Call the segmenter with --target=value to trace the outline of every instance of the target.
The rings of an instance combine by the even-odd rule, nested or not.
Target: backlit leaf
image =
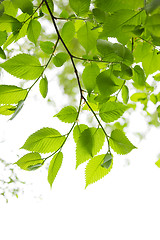
[[[147,16],[146,25],[147,30],[152,34],[157,37],[160,37],[160,14],[156,14],[149,16],[149,15]]]
[[[5,42],[7,39],[7,35],[6,31],[0,31],[0,46],[2,46]]]
[[[30,151],[34,151],[42,153],[47,153],[56,151],[60,148],[63,143],[65,139],[65,137],[61,135],[58,131],[52,128],[43,128],[41,129],[29,136],[22,148]]]
[[[24,100],[25,96],[26,98],[27,90],[16,86],[10,85],[0,85],[0,104],[15,104],[19,102],[20,100]]]
[[[91,159],[88,163],[86,167],[85,173],[86,183],[86,187],[90,184],[91,184],[99,180],[109,173],[112,168],[113,164],[113,160],[108,169],[104,167],[100,166],[103,164],[104,159],[106,155],[104,154],[100,155],[99,155]]]
[[[122,89],[122,98],[124,103],[127,104],[129,99],[129,90],[127,86],[125,84]]]
[[[3,115],[9,115],[13,114],[16,108],[15,106],[11,105],[2,105],[4,106],[0,106],[0,114]]]
[[[22,0],[24,1],[20,0],[12,0],[13,5],[16,7],[21,9],[23,11],[21,12],[27,13],[31,15],[33,12],[33,5],[31,1],[29,0]]]
[[[55,115],[54,116],[54,117],[58,117],[60,121],[61,120],[63,122],[68,123],[72,123],[76,121],[77,115],[78,114],[76,108],[72,106],[68,106],[63,108],[62,109],[60,112]]]
[[[104,143],[105,137],[103,130],[99,128],[97,129],[93,127],[94,128],[88,128],[82,132],[77,142],[76,153],[76,167],[77,167],[82,163],[91,158],[98,153],[101,149]]]
[[[84,130],[88,128],[88,126],[84,124],[79,124],[81,125],[77,124],[74,128],[73,133],[73,137],[76,144],[77,142],[79,138],[79,137]]]
[[[15,164],[17,164],[21,169],[30,171],[35,170],[42,166],[44,162],[44,160],[42,159],[40,154],[36,152],[32,153],[29,153],[20,158]]]
[[[5,29],[8,33],[9,32],[15,31],[21,28],[22,27],[22,23],[20,22],[15,18],[9,15],[5,14],[3,14],[0,18],[0,31],[5,31]]]
[[[62,164],[63,156],[62,152],[57,152],[59,153],[55,154],[50,162],[50,163],[48,171],[48,181],[51,187],[52,187],[52,185],[55,179],[60,168]]]
[[[136,148],[128,139],[125,135],[124,132],[118,129],[116,129],[112,131],[109,141],[109,143],[111,147],[116,153],[121,154],[127,154],[135,148]]]
[[[49,41],[42,42],[41,40],[40,45],[41,50],[47,54],[52,54],[54,45],[55,44]]]
[[[34,20],[31,20],[28,26],[27,31],[27,36],[29,40],[35,44],[37,43],[37,40],[40,34],[41,30],[41,25],[38,21],[33,19]]]
[[[81,16],[85,14],[89,11],[89,8],[91,0],[75,0],[77,1],[73,0],[69,0],[69,3],[71,7],[78,16]]]
[[[73,38],[75,34],[75,27],[72,21],[68,22],[66,22],[63,26],[62,30],[61,35],[65,43],[66,43],[70,42]]]
[[[67,61],[68,57],[69,57],[67,53],[63,52],[59,52],[61,53],[56,54],[54,58],[53,57],[53,62],[56,67],[60,67]]]
[[[7,72],[14,76],[18,78],[29,80],[32,80],[38,78],[41,74],[43,70],[43,68],[40,63],[38,59],[34,56],[33,56],[26,54],[18,54],[0,65],[0,67],[4,68]]]
[[[97,64],[93,63],[89,64],[91,65],[87,65],[83,71],[82,77],[84,85],[89,94],[93,91],[96,85],[96,78],[100,72],[100,70]]]
[[[136,85],[137,86],[145,86],[146,80],[146,79],[143,69],[138,65],[137,64],[134,68],[134,73],[133,78],[134,82]]]
[[[47,96],[48,90],[48,81],[46,77],[46,76],[40,80],[39,87],[40,92],[43,98],[45,98]]]
[[[102,103],[102,107],[101,105],[99,112],[99,115],[104,122],[109,123],[114,121],[121,117],[127,108],[126,106],[119,102],[107,102],[103,104]]]

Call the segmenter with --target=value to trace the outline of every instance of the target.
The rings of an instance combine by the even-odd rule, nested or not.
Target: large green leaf
[[[32,153],[29,153],[20,158],[15,164],[17,164],[21,169],[30,171],[35,170],[42,166],[44,162],[44,160],[42,159],[40,154],[36,152]]]
[[[104,167],[100,166],[103,164],[105,156],[107,155],[103,154],[101,155],[99,155],[91,159],[88,163],[86,167],[85,173],[86,183],[86,187],[90,184],[91,184],[99,180],[109,173],[112,168],[113,164],[113,159],[108,169]]]
[[[160,37],[160,14],[153,14],[155,15],[148,16],[146,22],[146,27],[149,32],[153,35],[157,37]]]
[[[109,143],[111,147],[116,153],[121,154],[127,154],[135,148],[136,148],[128,139],[125,135],[124,132],[118,129],[116,129],[112,131],[109,141]]]
[[[0,85],[0,104],[15,104],[19,102],[20,100],[24,100],[27,94],[27,90],[16,86],[8,85]]]
[[[38,78],[41,74],[43,70],[43,68],[40,63],[38,59],[36,57],[26,54],[19,54],[1,64],[0,63],[0,67],[4,68],[7,72],[14,76],[18,78],[29,80],[32,80]]]
[[[99,115],[104,122],[109,123],[114,121],[121,117],[126,110],[127,108],[126,106],[119,102],[107,102],[103,104],[102,103],[102,107],[101,105],[99,112]]]
[[[27,13],[31,15],[33,12],[33,5],[31,1],[29,0],[11,0],[14,6],[21,9],[23,11],[21,12]]]
[[[22,23],[20,22],[15,18],[9,15],[5,14],[3,14],[0,18],[0,31],[4,31],[7,30],[5,31],[10,32],[14,31],[13,32],[21,28],[22,27]]]
[[[85,24],[81,26],[77,33],[77,36],[80,43],[84,48],[88,54],[89,52],[89,51],[93,49],[96,45],[96,41],[98,36],[98,32],[96,30],[92,30],[91,31],[92,27],[91,23],[87,22]]]
[[[85,87],[88,92],[89,96],[90,94],[94,89],[96,85],[96,78],[100,72],[100,70],[97,64],[93,63],[89,64],[91,65],[87,65],[83,71],[82,77],[83,81],[83,83]]]
[[[54,117],[58,117],[60,121],[61,120],[63,122],[67,123],[71,123],[75,122],[77,118],[77,113],[78,115],[76,108],[72,106],[69,106],[62,108],[60,112],[55,115],[54,116]]]
[[[70,22],[67,22],[64,24],[62,29],[61,36],[63,39],[65,43],[66,43],[70,42],[73,38],[75,34],[75,27],[72,21],[68,21]]]
[[[77,1],[73,0],[69,0],[69,3],[71,7],[78,16],[81,16],[87,13],[89,10],[91,0],[75,0]]]
[[[157,50],[153,50],[153,51],[147,54],[142,60],[142,65],[145,73],[148,78],[148,75],[152,74],[159,70],[160,70],[160,55],[156,53],[158,53],[158,51]]]
[[[78,138],[76,150],[76,167],[77,167],[82,163],[91,158],[98,153],[101,149],[104,143],[105,137],[103,130],[99,128],[97,129],[93,127],[94,128],[88,128],[82,132],[79,138]]]
[[[41,23],[40,25],[39,21],[32,19],[34,20],[31,20],[28,26],[27,32],[27,36],[29,40],[35,44],[36,44],[41,31]]]
[[[42,153],[47,153],[56,151],[60,148],[63,143],[65,139],[65,137],[61,135],[58,131],[52,128],[43,128],[41,129],[29,136],[22,148],[31,151],[36,151]]]
[[[55,154],[50,163],[48,171],[48,181],[51,187],[52,187],[52,185],[60,168],[62,164],[63,156],[62,152],[57,152],[59,153]]]
[[[102,95],[109,96],[113,93],[117,91],[119,89],[119,85],[118,87],[117,85],[114,81],[113,77],[110,75],[108,71],[105,71],[101,72],[97,77],[97,81],[96,79],[97,85],[99,90]]]

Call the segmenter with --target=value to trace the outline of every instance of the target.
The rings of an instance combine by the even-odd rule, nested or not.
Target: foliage
[[[43,166],[44,162],[51,159],[48,171],[48,182],[52,185],[61,166],[63,158],[62,150],[65,143],[72,132],[76,147],[76,167],[88,160],[85,171],[86,181],[86,186],[100,179],[111,171],[114,159],[114,152],[118,154],[127,154],[136,148],[127,137],[123,126],[119,124],[122,117],[127,120],[127,113],[134,111],[141,104],[147,117],[148,124],[159,126],[160,108],[160,96],[156,89],[160,80],[160,56],[159,52],[160,40],[160,5],[158,1],[133,0],[129,1],[111,0],[76,0],[63,1],[45,0],[5,0],[0,2],[0,54],[1,60],[0,67],[15,77],[19,79],[19,85],[0,85],[0,115],[12,115],[10,119],[15,118],[25,104],[30,91],[34,89],[35,84],[39,82],[39,90],[43,98],[47,98],[48,90],[50,86],[47,79],[48,69],[55,67],[60,69],[59,77],[60,83],[64,88],[64,93],[69,93],[70,98],[76,102],[76,106],[65,106],[54,116],[67,125],[71,124],[70,130],[65,135],[61,135],[57,129],[51,128],[41,128],[28,137],[22,148],[30,152],[20,158],[16,163],[21,169],[31,171]],[[95,120],[96,124],[79,122],[80,113],[86,109]],[[45,25],[41,24],[45,21],[50,28],[54,30],[54,34],[47,33]],[[152,102],[156,114],[150,114],[148,106]],[[79,92],[79,105],[76,100],[78,93],[72,90],[76,88]],[[14,48],[15,42],[19,47],[18,54]],[[20,84],[23,79],[23,88]],[[31,87],[24,87],[28,85],[28,81]],[[109,125],[111,131],[107,131]],[[102,149],[103,154],[99,153]]]

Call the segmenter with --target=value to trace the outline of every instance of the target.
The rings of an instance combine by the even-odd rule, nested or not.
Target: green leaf
[[[110,167],[113,163],[113,158],[112,154],[108,153],[107,153],[104,158],[103,160],[103,164],[102,162],[101,166],[107,169],[111,168]]]
[[[101,105],[99,112],[99,115],[104,122],[109,123],[114,121],[121,117],[126,110],[127,108],[126,106],[119,102],[107,102],[103,104],[102,103],[102,107]]]
[[[69,0],[69,3],[71,7],[78,16],[82,16],[88,12],[89,10],[91,0],[75,0],[77,1],[73,0]]]
[[[97,22],[102,23],[105,21],[105,12],[99,8],[94,8],[92,11],[95,17]]]
[[[11,105],[2,105],[4,106],[0,106],[0,114],[3,115],[9,115],[13,114],[16,108],[15,106]]]
[[[68,54],[63,52],[61,52],[56,55],[55,56],[53,59],[53,62],[56,67],[60,67],[66,62],[68,58]]]
[[[49,41],[42,42],[41,40],[40,45],[40,47],[43,52],[47,54],[52,54],[54,46],[54,43],[53,43]]]
[[[68,21],[70,22],[66,22],[63,26],[62,30],[61,35],[65,43],[67,43],[71,41],[74,37],[75,33],[75,27],[72,21]]]
[[[101,149],[104,143],[105,137],[103,130],[99,128],[97,129],[93,127],[94,128],[88,128],[82,132],[77,142],[76,153],[76,168],[82,163],[91,158],[98,153]]]
[[[0,67],[4,68],[7,72],[14,76],[18,78],[29,80],[32,80],[38,78],[41,74],[43,70],[43,68],[40,63],[38,59],[36,57],[26,54],[18,54],[0,65]]]
[[[78,115],[76,108],[72,106],[68,106],[63,108],[62,109],[60,112],[55,115],[53,116],[55,117],[59,117],[57,118],[63,122],[67,123],[71,123],[75,122],[77,118],[77,113]]]
[[[30,16],[33,12],[33,5],[31,1],[29,0],[22,0],[24,1],[20,0],[12,0],[13,5],[16,7],[21,9],[23,13],[28,13]]]
[[[12,116],[9,120],[13,120],[21,110],[23,108],[24,104],[24,100],[20,100],[18,103],[17,107],[16,107],[15,111]]]
[[[63,156],[62,152],[57,152],[59,153],[55,154],[50,163],[48,171],[48,181],[51,187],[52,187],[52,185],[55,179],[60,168],[62,164]]]
[[[156,14],[149,16],[149,15],[147,16],[146,25],[145,25],[147,30],[153,35],[157,37],[160,37],[160,14]]]
[[[2,46],[5,42],[7,39],[7,35],[6,31],[0,31],[0,46]]]
[[[54,7],[53,0],[47,0],[49,7],[52,13],[54,11]],[[42,6],[42,11],[47,14],[49,14],[48,10],[46,6],[45,1],[44,4]]]
[[[14,31],[13,32],[21,28],[22,27],[22,23],[20,22],[15,18],[9,15],[5,14],[3,14],[0,18],[0,31],[5,31],[10,32]]]
[[[22,100],[24,100],[27,94],[27,90],[22,88],[10,85],[0,85],[0,104],[15,104]]]
[[[15,164],[17,164],[21,169],[29,171],[35,170],[42,166],[44,162],[44,161],[41,157],[39,153],[35,152],[33,153],[29,153],[20,158]]]
[[[83,71],[82,77],[83,83],[85,87],[88,92],[89,96],[90,94],[94,89],[96,85],[96,77],[99,75],[100,71],[100,70],[97,64],[93,63],[89,64],[91,65],[87,65]]]
[[[160,168],[160,159],[158,159],[158,161],[154,164],[158,165],[156,166]]]
[[[42,153],[47,153],[56,151],[60,148],[63,143],[65,139],[65,137],[61,135],[58,131],[52,128],[43,128],[41,129],[29,136],[25,143],[21,148],[31,151],[36,151]]]
[[[16,17],[16,16],[18,9],[15,7],[14,6],[12,2],[10,1],[5,0],[4,2],[3,0],[3,3],[5,11],[6,14],[11,16]]]
[[[2,16],[4,12],[4,6],[0,1],[0,16]]]
[[[155,81],[160,81],[160,73],[158,73],[154,76],[153,77]]]
[[[158,51],[156,49],[146,55],[142,60],[142,65],[145,73],[148,78],[148,75],[152,74],[159,70],[160,70],[160,56],[158,53],[157,55]]]
[[[88,126],[84,124],[79,124],[81,125],[77,124],[74,128],[73,133],[73,137],[76,144],[81,134],[84,130],[88,128]]]
[[[105,11],[110,12],[116,11],[122,9],[136,9],[144,7],[144,1],[142,0],[129,0],[131,1],[125,0],[106,0],[108,1],[104,0],[97,0],[95,1],[96,5],[97,6]]]
[[[109,173],[112,168],[113,164],[113,160],[112,162],[108,169],[101,166],[101,164],[103,164],[104,159],[106,155],[104,154],[100,155],[99,155],[91,159],[88,163],[86,167],[85,173],[86,181],[86,187],[90,184],[91,184],[101,179]]]
[[[5,53],[1,47],[0,48],[0,56],[2,59],[6,59],[6,57]]]
[[[102,95],[109,96],[113,93],[117,91],[119,88],[116,84],[113,79],[108,72],[109,71],[105,71],[101,72],[97,77],[97,81],[96,79],[97,85],[99,90]]]
[[[48,81],[46,77],[45,75],[45,77],[41,79],[39,86],[39,89],[41,94],[43,98],[46,98],[48,91]]]
[[[77,33],[77,36],[80,43],[84,48],[85,49],[87,54],[89,53],[89,51],[93,49],[96,45],[96,41],[98,36],[98,32],[96,30],[92,30],[91,31],[92,27],[91,23],[87,22],[85,24],[81,26]]]
[[[34,20],[31,20],[28,26],[27,31],[27,36],[29,40],[35,44],[36,44],[41,31],[41,25],[38,21],[33,19]]]
[[[146,82],[146,78],[143,70],[139,65],[136,65],[134,68],[134,72],[133,79],[136,87],[137,86],[145,86]]]
[[[116,153],[121,154],[127,154],[133,150],[135,148],[136,148],[128,139],[125,135],[124,132],[118,129],[116,129],[112,131],[109,141],[109,143],[111,147]]]
[[[121,91],[122,95],[122,98],[124,103],[127,104],[129,99],[129,90],[127,86],[125,84],[122,89],[122,93]]]
[[[147,94],[143,92],[139,92],[135,93],[130,97],[131,101],[138,102],[139,101],[143,101],[147,99]]]

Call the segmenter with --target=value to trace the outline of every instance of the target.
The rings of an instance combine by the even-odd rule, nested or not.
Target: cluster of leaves
[[[118,128],[117,122],[125,112],[134,109],[140,103],[144,105],[144,110],[150,117],[150,123],[157,125],[160,114],[160,95],[156,91],[157,82],[160,81],[160,74],[156,72],[160,69],[160,56],[158,48],[160,44],[160,14],[159,1],[128,0],[95,0],[91,5],[91,0],[70,0],[67,4],[62,1],[56,8],[54,13],[54,1],[50,0],[35,1],[29,0],[0,0],[0,57],[7,60],[1,62],[0,67],[15,77],[28,81],[33,81],[30,87],[26,88],[10,85],[0,85],[0,114],[7,115],[12,115],[10,119],[14,118],[19,112],[33,87],[38,82],[41,95],[46,99],[48,90],[47,69],[51,66],[62,67],[62,71],[71,65],[74,73],[73,81],[79,87],[80,102],[77,108],[70,105],[63,108],[54,117],[67,124],[72,124],[69,132],[62,136],[58,130],[51,128],[42,128],[29,136],[22,148],[31,151],[19,159],[16,163],[22,169],[31,171],[41,167],[47,159],[51,158],[48,173],[48,180],[51,186],[61,166],[63,158],[62,148],[72,131],[74,140],[76,144],[76,167],[88,160],[85,172],[86,178],[86,186],[100,179],[109,173],[113,165],[113,152],[120,154],[127,154],[136,148],[126,136],[122,128]],[[21,53],[11,57],[7,57],[8,47],[23,38],[32,44],[32,54]],[[88,126],[77,121],[82,110],[88,110],[96,120],[98,126]],[[45,29],[40,25],[44,18],[54,30],[55,34],[46,36]],[[154,122],[147,109],[149,101],[155,104]],[[106,125],[112,126],[112,132],[106,133]],[[97,155],[106,143],[105,153]],[[154,74],[152,79],[153,85],[146,81]],[[82,72],[77,70],[77,64],[81,65]],[[70,82],[65,81],[70,88]]]

